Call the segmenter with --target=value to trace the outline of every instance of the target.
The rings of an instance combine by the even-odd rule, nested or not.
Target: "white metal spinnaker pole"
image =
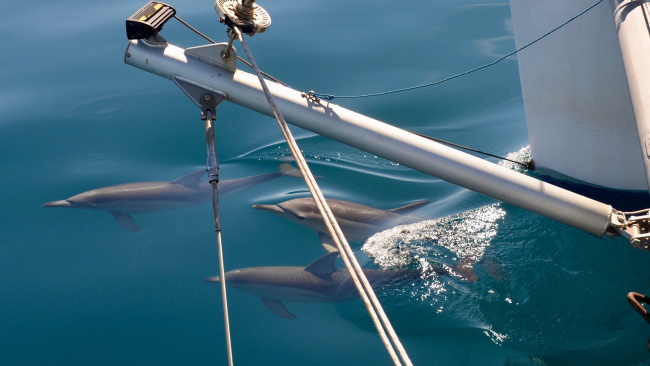
[[[611,206],[527,176],[427,139],[406,131],[325,101],[316,102],[302,96],[301,92],[270,82],[268,86],[287,122],[299,127],[330,138],[499,200],[559,221],[598,236],[603,235],[610,225],[614,211]],[[270,116],[272,112],[256,76],[239,70],[231,71],[224,67],[217,48],[222,49],[224,45],[212,45],[183,49],[161,40],[131,40],[124,60],[128,64],[173,80],[196,85],[204,89],[224,93],[229,101]]]

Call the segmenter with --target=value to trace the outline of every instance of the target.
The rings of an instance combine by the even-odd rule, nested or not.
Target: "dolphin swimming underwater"
[[[226,284],[260,297],[265,306],[275,314],[288,319],[293,319],[297,317],[287,309],[282,301],[299,302],[338,302],[353,299],[359,295],[347,270],[335,268],[335,262],[338,252],[333,252],[325,255],[306,267],[294,266],[254,267],[239,269],[225,273]],[[375,270],[362,270],[375,290],[380,286],[401,285],[414,281],[421,277],[423,271],[417,270],[393,270],[389,271]],[[435,272],[441,275],[449,274],[443,268],[434,268]],[[220,282],[220,277],[205,278],[206,282]]]
[[[146,182],[128,183],[100,188],[84,192],[64,200],[50,202],[43,204],[43,207],[63,207],[87,209],[111,213],[122,227],[132,231],[140,231],[130,214],[150,212],[193,206],[209,201],[212,196],[212,189],[211,184],[200,180],[207,170],[201,169],[170,182]],[[279,172],[265,174],[229,180],[220,181],[218,185],[219,196],[222,197],[280,177],[285,175],[289,176],[302,177],[301,172],[289,164],[284,163],[279,166]]]
[[[425,217],[409,216],[410,213],[431,202],[428,201],[417,201],[404,206],[388,210],[384,210],[348,201],[336,199],[326,199],[346,238],[352,241],[363,242],[376,233],[398,225],[409,224],[425,220]],[[307,197],[289,200],[275,205],[256,204],[252,207],[270,212],[307,227],[319,233],[323,245],[332,243],[331,238],[313,198]]]
[[[394,209],[384,210],[348,201],[336,199],[326,199],[341,229],[348,240],[358,242],[364,242],[375,234],[399,225],[405,225],[431,219],[427,217],[413,216],[409,214],[431,202],[424,200],[411,203]],[[321,243],[328,252],[336,252],[336,249],[313,198],[307,197],[289,200],[275,205],[253,205],[252,207],[274,213],[289,220],[310,228],[318,233]],[[461,258],[459,262],[451,269],[466,281],[473,282],[478,280],[473,268],[474,261],[470,258]]]

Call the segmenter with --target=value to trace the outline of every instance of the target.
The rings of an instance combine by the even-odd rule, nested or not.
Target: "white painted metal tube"
[[[418,136],[409,132],[327,102],[315,103],[302,97],[300,92],[274,83],[269,83],[269,88],[287,122],[300,127],[431,175],[480,193],[570,225],[598,236],[602,235],[609,226],[612,207],[569,191]],[[233,74],[199,58],[189,57],[184,49],[169,45],[153,47],[142,41],[132,40],[127,50],[125,60],[128,64],[170,79],[179,78],[192,81],[208,89],[225,92],[229,101],[267,115],[273,115],[256,76],[239,70]]]
[[[650,103],[650,69],[647,64],[650,59],[650,28],[647,22],[650,12],[650,3],[646,0],[642,1],[632,0],[610,0],[614,11],[615,23],[625,71],[637,129],[641,148],[641,157],[644,163],[646,178],[650,183]]]

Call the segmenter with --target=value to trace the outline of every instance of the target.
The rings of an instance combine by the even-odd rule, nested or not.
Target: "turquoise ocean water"
[[[57,2],[14,2],[3,5],[0,105],[2,219],[0,225],[0,365],[226,365],[221,298],[218,287],[202,280],[219,272],[210,204],[134,216],[140,232],[125,231],[108,213],[41,207],[46,202],[64,199],[89,189],[129,182],[173,180],[205,165],[204,131],[197,107],[170,81],[129,66],[122,62],[127,43],[123,21],[145,3],[132,1],[92,2],[65,0]],[[478,282],[468,282],[456,277],[425,276],[404,286],[382,288],[378,294],[415,365],[642,365],[650,361],[646,345],[650,329],[624,299],[628,291],[649,292],[648,253],[632,249],[624,239],[597,238],[553,221],[485,197],[298,128],[292,128],[326,196],[388,209],[419,200],[432,201],[416,214],[437,219],[383,234],[353,246],[365,268],[421,268],[433,264],[455,265],[462,257],[474,258]],[[260,3],[273,17],[272,28],[249,41],[261,68],[299,90],[347,95],[376,92],[434,81],[492,61],[514,49],[508,2],[469,1],[389,2],[308,1],[271,1]],[[502,155],[522,150],[528,143],[515,56],[485,70],[435,87],[382,97],[335,101],[344,106],[393,125]],[[235,365],[387,365],[392,364],[359,300],[335,303],[285,303],[298,319],[290,320],[275,316],[253,295],[230,288],[229,295]],[[226,270],[256,266],[307,265],[324,254],[315,232],[250,206],[259,203],[275,203],[309,195],[301,179],[283,177],[221,199]],[[273,119],[227,103],[219,107],[217,138],[222,180],[274,172],[290,153]],[[181,0],[172,2],[179,16],[217,41],[225,41],[225,27],[218,23],[211,1]],[[169,22],[161,34],[176,46],[189,47],[206,43],[174,20]]]

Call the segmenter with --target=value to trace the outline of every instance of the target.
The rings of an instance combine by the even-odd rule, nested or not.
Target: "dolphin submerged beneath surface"
[[[432,219],[428,217],[412,216],[412,212],[431,202],[426,200],[418,201],[399,207],[387,210],[380,209],[348,201],[336,199],[326,199],[346,239],[357,242],[364,242],[375,234],[399,225],[406,225]],[[253,205],[252,207],[263,210],[268,211],[316,231],[324,248],[329,252],[337,252],[334,242],[327,229],[313,198],[307,197],[289,200],[275,205]],[[464,280],[470,282],[479,281],[473,268],[476,259],[467,257],[461,259],[451,269]]]
[[[414,202],[401,207],[385,210],[372,207],[353,202],[337,199],[325,199],[347,239],[358,242],[364,242],[371,236],[394,226],[414,223],[429,219],[425,217],[409,216],[412,212],[431,202],[426,200]],[[324,246],[331,245],[332,241],[326,226],[313,198],[307,197],[285,201],[275,205],[257,204],[251,207],[270,212],[311,229],[317,232]]]
[[[206,173],[206,169],[201,169],[170,182],[136,182],[104,187],[84,192],[64,200],[50,202],[43,204],[43,207],[61,207],[86,209],[111,213],[120,225],[130,231],[140,231],[130,214],[152,212],[185,207],[196,205],[209,201],[212,196],[212,186],[207,182],[201,181],[202,176]],[[284,163],[279,166],[279,172],[265,174],[229,180],[220,181],[218,185],[219,196],[222,197],[269,181],[284,176],[302,177],[301,172],[289,164]]]
[[[267,308],[278,316],[289,319],[296,319],[295,315],[287,309],[282,301],[297,302],[337,302],[349,300],[358,297],[358,292],[347,270],[335,268],[335,262],[338,252],[331,252],[318,259],[306,267],[290,266],[253,267],[234,270],[225,273],[226,284],[259,297]],[[411,283],[421,277],[423,273],[421,270],[373,270],[365,269],[364,273],[374,288],[393,285],[397,286]],[[449,275],[447,271],[440,267],[432,270],[440,275]],[[205,278],[206,282],[220,282],[220,276]]]

